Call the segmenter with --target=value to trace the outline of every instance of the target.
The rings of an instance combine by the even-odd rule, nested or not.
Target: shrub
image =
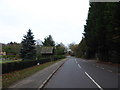
[[[54,55],[54,60],[62,59],[65,58],[65,55]]]

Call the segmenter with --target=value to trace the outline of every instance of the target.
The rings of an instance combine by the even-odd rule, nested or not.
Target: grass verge
[[[23,60],[0,60],[0,63],[6,63],[15,62],[19,62]]]
[[[5,74],[2,75],[2,87],[5,88],[6,88],[18,81],[27,77],[37,72],[38,71],[39,71],[57,62],[61,60],[56,60],[58,61],[49,62],[44,64],[40,64],[42,65],[32,67],[17,71]]]

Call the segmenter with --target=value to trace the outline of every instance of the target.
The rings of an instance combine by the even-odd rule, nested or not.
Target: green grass
[[[18,62],[22,60],[12,60],[6,59],[8,60],[0,60],[0,63],[5,63],[14,62]]]
[[[2,82],[3,88],[6,88],[18,81],[27,77],[35,73],[36,72],[41,70],[59,61],[61,60],[58,60],[58,61],[50,62],[37,66],[32,67],[17,71],[5,74],[2,75]]]

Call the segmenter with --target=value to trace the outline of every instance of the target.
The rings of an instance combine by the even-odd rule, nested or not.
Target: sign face
[[[90,2],[119,2],[120,0],[90,0]]]

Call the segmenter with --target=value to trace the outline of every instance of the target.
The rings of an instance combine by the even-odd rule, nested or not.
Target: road
[[[102,64],[99,64],[93,61],[89,60],[85,60],[77,58],[71,57],[69,57],[69,61],[68,59],[64,64],[54,75],[45,86],[44,88],[94,88],[98,90],[103,90],[107,88],[109,89],[111,88],[115,90],[119,86],[120,86],[118,81],[120,74],[118,74],[118,68],[116,67],[114,67]]]

